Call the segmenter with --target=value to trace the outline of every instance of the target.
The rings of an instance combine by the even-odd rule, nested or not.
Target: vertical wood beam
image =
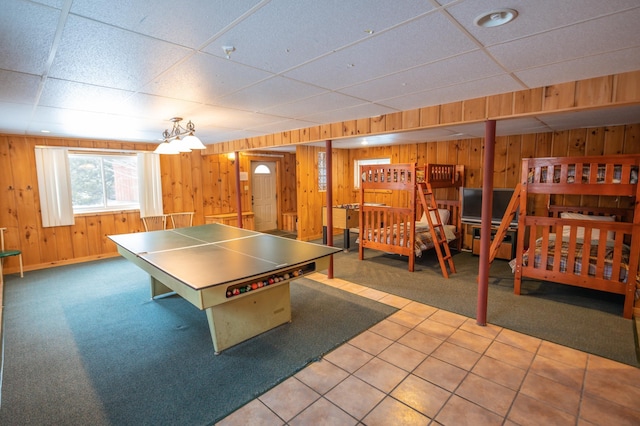
[[[240,163],[239,152],[235,150],[234,154],[235,158],[235,168],[236,190],[236,195],[237,217],[237,225],[239,228],[243,228],[242,215],[242,198],[240,176]]]
[[[333,215],[332,210],[333,200],[333,192],[332,153],[332,140],[326,140],[326,160],[325,164],[326,168],[327,185],[326,190],[326,213],[327,245],[333,247]],[[331,254],[329,262],[328,273],[327,275],[329,279],[333,279],[333,255]]]
[[[485,123],[485,145],[483,165],[482,200],[482,214],[481,227],[480,250],[478,282],[477,319],[477,325],[486,326],[488,291],[489,256],[491,241],[491,227],[494,165],[496,124],[496,120],[487,120]]]

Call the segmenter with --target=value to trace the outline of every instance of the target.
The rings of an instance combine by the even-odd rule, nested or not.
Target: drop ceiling
[[[157,143],[173,116],[194,121],[197,134],[205,145],[395,112],[570,81],[640,70],[640,3],[636,0],[456,0],[349,0],[187,0],[183,1],[135,0],[116,2],[93,0],[4,0],[0,19],[0,133],[55,136]],[[499,122],[497,134],[515,134],[640,122],[640,106],[551,115]],[[484,136],[482,122],[421,131],[366,137],[368,143],[388,144]],[[480,15],[506,6],[519,12],[515,21],[495,28],[480,28],[473,21]],[[364,138],[349,138],[335,142],[340,147],[360,146]]]

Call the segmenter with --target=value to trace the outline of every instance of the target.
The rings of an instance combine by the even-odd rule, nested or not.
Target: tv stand
[[[505,236],[497,251],[496,258],[507,260],[514,259],[516,255],[517,229],[509,228],[506,232]],[[472,228],[473,241],[472,239],[472,253],[475,255],[480,255],[481,226],[475,224]],[[491,226],[491,241],[492,241],[498,229],[498,227]]]

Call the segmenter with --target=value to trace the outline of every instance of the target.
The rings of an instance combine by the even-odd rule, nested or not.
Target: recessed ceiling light
[[[48,130],[43,130],[45,129],[41,130],[41,133],[50,133],[50,131]]]
[[[518,15],[517,11],[513,9],[499,9],[484,14],[477,17],[474,21],[475,25],[482,27],[488,28],[500,26],[508,23],[515,19]]]

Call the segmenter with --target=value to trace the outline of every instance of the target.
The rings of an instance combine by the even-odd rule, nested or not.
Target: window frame
[[[68,151],[67,155],[69,159],[69,175],[72,176],[72,161],[74,157],[77,158],[85,157],[86,158],[99,159],[101,168],[100,172],[103,195],[102,206],[97,206],[93,205],[87,207],[71,205],[74,216],[79,215],[107,213],[111,213],[119,211],[140,211],[139,188],[139,166],[136,152],[126,152],[118,151],[116,152],[92,150],[73,149]],[[127,158],[133,158],[132,164],[135,170],[131,175],[135,177],[136,187],[131,190],[137,201],[114,205],[109,205],[107,193],[107,184],[105,178],[104,162],[108,157]],[[73,201],[76,189],[74,188],[73,179],[71,179],[71,197]]]
[[[361,172],[360,167],[362,166],[375,165],[384,165],[391,164],[391,158],[385,157],[378,158],[356,159],[354,161],[354,189],[360,189],[361,176]]]

